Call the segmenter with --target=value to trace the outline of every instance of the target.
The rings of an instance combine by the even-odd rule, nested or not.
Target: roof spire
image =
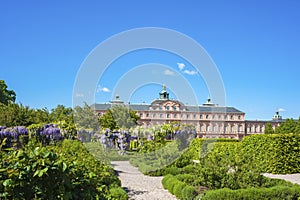
[[[162,89],[160,93],[159,94],[161,100],[169,100],[169,94],[166,89],[166,85],[164,83],[162,86]]]

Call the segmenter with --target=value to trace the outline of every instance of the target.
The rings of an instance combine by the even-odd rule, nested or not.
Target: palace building
[[[274,115],[272,120],[268,121],[245,120],[245,113],[233,107],[223,107],[213,103],[208,97],[207,102],[201,105],[187,105],[177,100],[173,100],[169,98],[169,94],[164,84],[162,89],[159,93],[159,98],[152,101],[151,104],[126,104],[129,108],[137,112],[140,117],[138,124],[147,129],[152,126],[176,121],[181,123],[193,125],[195,127],[198,137],[213,138],[219,137],[228,138],[237,138],[239,139],[246,135],[253,134],[259,134],[263,133],[267,122],[271,123],[274,129],[283,121],[278,112]],[[106,110],[110,108],[114,105],[125,105],[118,95],[116,98],[108,103],[98,104],[94,104],[94,108],[99,115],[105,114]]]

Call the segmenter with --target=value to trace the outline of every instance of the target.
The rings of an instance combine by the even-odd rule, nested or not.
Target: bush
[[[190,184],[194,181],[195,178],[196,177],[190,174],[179,174],[175,176],[177,177],[176,178],[180,181]]]
[[[202,198],[202,200],[209,200],[213,199],[224,200],[241,200],[239,199],[247,200],[258,200],[265,199],[280,200],[284,199],[297,200],[300,196],[300,186],[294,185],[293,187],[283,186],[277,186],[269,188],[251,188],[235,190],[231,190],[227,188],[207,191]]]
[[[106,199],[110,197],[110,191],[116,192],[122,190],[120,181],[114,173],[113,169],[104,163],[98,160],[85,149],[82,143],[78,141],[65,140],[55,145],[57,146],[48,146],[44,147],[40,144],[31,142],[23,149],[7,152],[0,151],[0,198],[3,199],[97,199]]]
[[[166,188],[167,190],[167,181],[174,176],[169,174],[165,176],[164,176],[162,180],[162,184],[165,190]]]
[[[182,190],[188,185],[185,183],[180,181],[176,181],[178,182],[174,185],[173,189],[173,193],[177,198],[182,199]]]
[[[168,167],[164,168],[164,172],[162,173],[167,174],[175,175],[180,174],[181,170],[178,168],[174,166],[170,166],[172,167]]]
[[[112,199],[121,200],[127,200],[128,198],[128,196],[126,192],[120,187],[115,187],[117,188],[112,188],[109,190],[110,194],[110,196]]]
[[[182,200],[191,200],[193,199],[198,195],[197,190],[193,187],[188,185],[182,189],[182,192],[181,197],[182,195]]]

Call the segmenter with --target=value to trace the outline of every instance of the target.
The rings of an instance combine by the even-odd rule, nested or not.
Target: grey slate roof
[[[184,107],[186,110],[186,112],[195,112],[214,113],[238,113],[243,114],[243,112],[233,107],[229,107],[211,106],[184,106]],[[149,104],[129,104],[129,108],[136,111],[148,111],[150,106]],[[95,110],[106,110],[112,107],[113,104],[107,103],[103,103],[105,104],[95,104],[91,106],[95,107]]]

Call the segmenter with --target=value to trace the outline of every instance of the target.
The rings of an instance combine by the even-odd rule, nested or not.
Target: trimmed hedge
[[[300,186],[296,185],[292,186],[294,187],[282,186],[277,186],[269,188],[251,188],[235,190],[231,190],[227,188],[207,191],[201,199],[204,200],[210,200],[214,199],[223,200],[259,200],[263,199],[282,200],[282,199],[297,200],[300,196]]]
[[[178,198],[184,200],[189,200],[193,199],[198,195],[197,191],[194,187],[190,186],[183,182],[178,180],[175,176],[169,174],[163,178],[162,181],[163,187],[168,190],[171,194],[173,194]]]
[[[247,160],[255,164],[259,167],[260,171],[265,172],[277,174],[281,174],[300,173],[300,134],[271,134],[273,135],[266,134],[261,135],[253,135],[248,137],[244,137],[242,141],[242,147],[243,153]]]

